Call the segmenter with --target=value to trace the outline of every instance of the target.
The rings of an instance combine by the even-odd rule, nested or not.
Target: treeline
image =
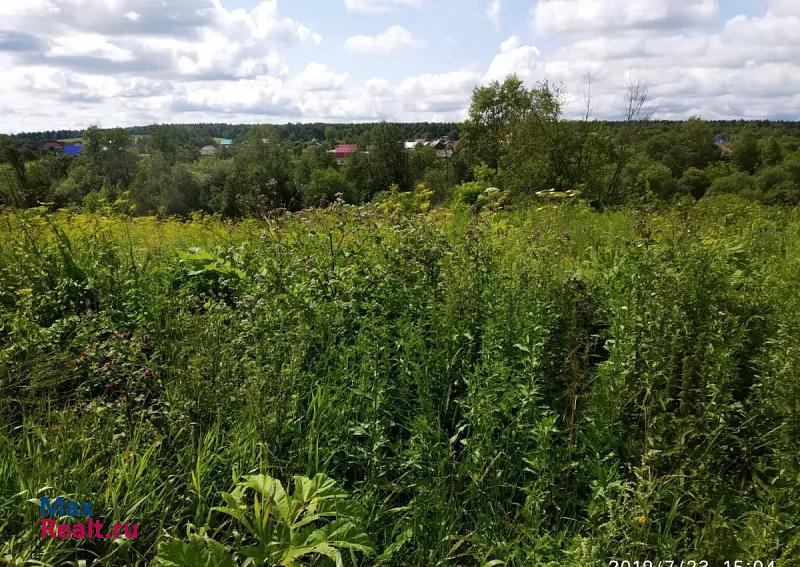
[[[707,195],[734,193],[766,203],[794,205],[800,202],[800,124],[792,122],[709,122],[696,117],[683,122],[648,121],[646,86],[634,85],[627,92],[625,120],[614,122],[591,120],[591,101],[587,101],[584,120],[566,120],[563,116],[564,91],[545,82],[529,89],[513,75],[502,81],[476,88],[467,120],[461,124],[408,123],[350,124],[225,125],[221,124],[165,125],[106,130],[92,128],[82,133],[83,149],[80,158],[42,151],[40,141],[76,132],[51,132],[0,139],[0,203],[22,207],[39,206],[97,208],[105,204],[125,202],[138,214],[182,215],[197,210],[229,216],[263,215],[272,210],[323,206],[337,199],[358,205],[390,192],[401,193],[421,188],[435,201],[475,207],[540,196],[545,192],[584,198],[599,206],[702,198]],[[460,151],[443,154],[426,145],[407,150],[405,140],[460,138]],[[220,138],[232,138],[234,145],[217,147],[213,156],[200,156],[200,149]],[[338,161],[332,150],[340,143],[357,144],[359,150]]]
[[[469,174],[459,156],[441,160],[431,146],[422,146],[406,151],[404,130],[395,124],[383,123],[366,127],[348,125],[339,131],[328,130],[325,142],[308,143],[281,138],[278,126],[250,126],[234,146],[220,146],[214,156],[201,156],[199,150],[213,139],[196,139],[191,128],[176,126],[150,127],[148,135],[135,135],[125,129],[101,130],[93,127],[83,133],[82,155],[78,157],[65,156],[57,152],[45,152],[36,159],[26,160],[12,139],[0,140],[0,199],[4,204],[25,207],[45,204],[54,208],[81,207],[93,210],[105,204],[125,202],[138,214],[180,215],[197,210],[229,216],[260,215],[277,208],[293,210],[325,205],[339,198],[351,203],[363,203],[388,190],[408,191],[421,182],[430,188],[437,199],[444,199],[452,187]],[[331,150],[340,142],[357,142],[361,150],[349,156],[346,163],[338,163]]]
[[[646,85],[632,85],[627,92],[625,119],[614,124],[591,120],[591,101],[587,101],[585,121],[564,121],[562,115],[563,91],[545,82],[529,90],[513,75],[501,83],[497,82],[476,89],[467,121],[461,127],[464,155],[469,168],[484,164],[489,166],[490,180],[513,195],[523,196],[550,190],[574,191],[602,205],[690,198],[698,199],[710,194],[736,193],[765,203],[796,204],[800,201],[800,127],[797,123],[744,122],[708,122],[696,117],[683,122],[649,122]],[[484,187],[466,184],[456,189],[456,198],[473,202]]]
[[[332,124],[328,123],[288,123],[288,124],[270,126],[279,140],[306,142],[313,140],[332,143],[338,142],[351,143],[363,142],[367,138],[375,123]],[[220,123],[199,123],[201,124],[152,125],[124,128],[125,132],[133,136],[148,136],[167,128],[173,128],[176,135],[183,143],[200,146],[211,143],[216,138],[226,138],[241,142],[245,140],[249,132],[255,126],[244,124],[235,125]],[[456,123],[443,123],[418,122],[414,123],[389,123],[398,128],[405,140],[430,140],[443,137],[458,139],[460,126]],[[11,136],[27,159],[34,159],[39,156],[42,144],[49,141],[80,138],[84,132],[77,130],[53,130],[49,131],[20,133]]]

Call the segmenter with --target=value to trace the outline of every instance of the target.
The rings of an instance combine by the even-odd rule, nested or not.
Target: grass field
[[[780,560],[781,567],[800,564],[800,211],[711,197],[693,206],[654,211],[595,212],[577,204],[546,205],[478,215],[441,210],[411,216],[344,206],[262,222],[199,217],[186,221],[30,211],[0,215],[0,564],[145,565],[157,559],[162,565],[242,564],[246,554],[265,564],[433,566],[608,565],[609,559],[704,559],[720,567],[725,560]],[[40,497],[93,501],[96,516],[139,525],[138,539],[75,540],[41,539]],[[308,523],[287,515],[277,481],[294,495]],[[258,485],[234,487],[247,475],[261,475]],[[331,477],[347,497],[321,481]]]

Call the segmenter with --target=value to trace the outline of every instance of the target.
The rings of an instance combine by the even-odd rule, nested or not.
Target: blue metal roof
[[[74,156],[80,156],[82,152],[83,144],[71,144],[73,145],[68,145],[63,148],[64,154]]]

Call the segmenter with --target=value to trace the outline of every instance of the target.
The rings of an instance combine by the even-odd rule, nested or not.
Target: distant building
[[[451,158],[458,150],[460,145],[458,141],[453,141],[446,138],[440,138],[427,144],[435,150],[438,158]]]
[[[333,153],[338,165],[344,165],[348,159],[358,151],[358,146],[355,144],[340,144],[333,150],[330,152]]]
[[[46,152],[51,151],[58,151],[62,150],[63,146],[62,144],[56,141],[52,141],[46,143],[42,145],[41,149]]]
[[[212,145],[207,145],[200,149],[200,154],[203,156],[212,156],[216,155],[218,151],[216,147]]]
[[[63,153],[66,155],[75,156],[79,156],[82,154],[83,144],[79,143],[74,144],[69,144],[63,147]]]
[[[219,145],[220,146],[230,146],[234,145],[234,143],[232,139],[222,138],[214,138],[215,143]]]

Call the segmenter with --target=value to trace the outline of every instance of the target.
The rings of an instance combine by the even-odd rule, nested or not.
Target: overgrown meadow
[[[333,565],[440,566],[605,565],[612,559],[778,560],[781,567],[800,564],[800,212],[750,203],[730,197],[659,210],[594,211],[580,204],[539,204],[509,212],[405,214],[376,205],[308,211],[259,222],[196,216],[192,221],[36,211],[6,212],[0,219],[0,561],[15,565]],[[139,525],[138,540],[42,540],[38,498],[59,496],[93,502],[96,516]]]

